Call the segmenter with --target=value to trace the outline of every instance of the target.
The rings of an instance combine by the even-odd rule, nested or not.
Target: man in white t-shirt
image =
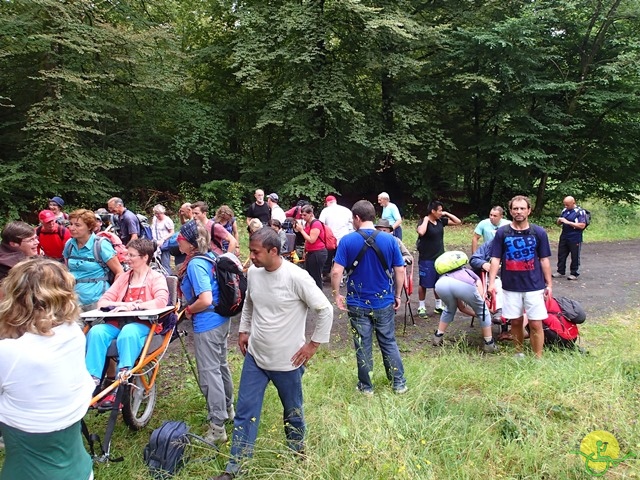
[[[303,413],[302,378],[306,364],[315,353],[321,343],[328,343],[333,319],[333,309],[329,301],[308,273],[280,256],[280,240],[278,234],[268,226],[253,234],[250,240],[250,255],[253,263],[248,272],[248,284],[245,301],[239,328],[238,343],[241,352],[245,357],[240,381],[229,461],[226,467],[226,472],[213,478],[215,480],[230,480],[239,473],[243,459],[251,457],[257,436],[265,389],[270,381],[275,385],[284,410],[284,425],[288,446],[296,453],[304,456],[304,437],[306,428]],[[308,309],[314,309],[318,319],[310,341],[306,342],[305,327]]]
[[[482,237],[485,244],[493,239],[498,228],[499,228],[510,223],[508,220],[503,218],[504,211],[501,206],[494,206],[491,210],[488,218],[483,220],[476,226],[472,240],[472,255],[478,248],[479,244],[478,241]]]
[[[270,193],[267,198],[267,203],[271,211],[271,219],[279,220],[281,224],[286,221],[286,216],[284,211],[279,205],[279,196],[275,193]]]
[[[338,244],[345,235],[354,231],[353,224],[353,218],[351,210],[338,204],[334,195],[328,195],[325,200],[326,207],[320,212],[319,220],[330,227],[333,232]],[[327,260],[323,269],[323,274],[328,274],[331,269],[336,250],[328,250]]]

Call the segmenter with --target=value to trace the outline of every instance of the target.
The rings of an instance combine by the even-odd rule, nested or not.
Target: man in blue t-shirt
[[[497,229],[505,225],[510,224],[508,220],[503,218],[504,211],[501,206],[494,206],[491,210],[488,218],[480,221],[474,230],[472,241],[472,254],[475,253],[478,248],[480,238],[482,238],[484,243],[491,241],[494,237]]]
[[[531,202],[526,196],[516,196],[509,203],[510,212],[513,219],[511,223],[498,229],[492,244],[488,291],[495,295],[496,290],[495,283],[499,269],[503,292],[503,316],[511,321],[517,358],[523,356],[522,349],[524,338],[524,315],[526,311],[529,324],[532,350],[537,357],[541,357],[544,344],[544,338],[542,321],[548,317],[544,299],[552,297],[552,280],[550,262],[551,251],[547,235],[544,229],[527,221],[531,211]]]
[[[553,277],[561,277],[565,275],[567,258],[571,254],[570,271],[570,275],[566,278],[569,280],[577,280],[579,273],[581,244],[583,239],[583,231],[586,227],[586,214],[584,210],[576,205],[575,199],[571,196],[567,196],[563,201],[564,207],[556,223],[562,226],[562,230],[558,246],[558,255],[557,272],[553,274]]]
[[[374,226],[375,210],[371,201],[359,200],[352,208],[354,232],[344,235],[338,246],[331,275],[332,288],[338,309],[347,310],[352,329],[357,362],[358,380],[357,389],[364,394],[373,395],[372,379],[373,361],[372,344],[374,330],[380,347],[387,376],[392,382],[392,388],[396,393],[401,394],[407,391],[403,366],[395,336],[395,313],[400,305],[405,273],[404,262],[396,239],[390,234],[377,231]],[[346,268],[348,275],[346,299],[340,292],[340,283]],[[368,245],[375,244],[380,254],[371,246],[363,250],[366,236]],[[360,255],[358,262],[354,264]]]
[[[107,205],[109,212],[118,215],[118,235],[125,246],[131,241],[140,237],[140,223],[136,214],[125,208],[122,198],[114,197],[109,200]]]

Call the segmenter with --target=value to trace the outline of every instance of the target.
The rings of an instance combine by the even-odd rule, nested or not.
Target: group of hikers
[[[395,334],[395,315],[401,305],[407,265],[413,262],[413,256],[402,242],[403,219],[385,191],[377,197],[383,212],[378,220],[373,203],[360,199],[348,210],[331,194],[317,219],[313,206],[303,201],[284,212],[275,193],[266,196],[260,188],[245,214],[249,240],[247,283],[237,342],[244,359],[237,399],[227,358],[231,319],[216,310],[221,291],[215,273],[216,259],[223,253],[240,254],[239,226],[231,207],[219,206],[213,219],[207,219],[208,205],[202,201],[182,204],[175,224],[161,204],[153,207],[154,219],[148,226],[116,196],[107,201],[107,210],[78,209],[66,214],[62,198],[55,196],[38,216],[41,224],[37,229],[22,221],[11,222],[2,229],[0,250],[0,422],[7,449],[0,478],[93,479],[91,461],[81,441],[80,422],[107,369],[106,350],[115,339],[118,349],[116,376],[132,368],[151,326],[147,321],[108,321],[91,327],[85,337],[79,327],[79,312],[97,309],[134,312],[166,306],[169,298],[166,274],[177,274],[186,319],[192,322],[199,383],[207,404],[209,426],[204,438],[212,442],[227,442],[227,424],[233,424],[230,459],[224,472],[213,478],[227,480],[239,475],[243,460],[251,456],[257,435],[264,393],[269,381],[275,385],[283,406],[284,431],[289,447],[298,455],[305,455],[302,378],[307,364],[322,343],[329,343],[334,307],[346,311],[352,331],[357,364],[357,392],[373,396],[373,338],[375,334],[392,392],[402,395],[409,391]],[[558,221],[569,238],[559,257],[557,272],[551,272],[549,239],[544,229],[528,222],[532,204],[526,196],[515,196],[509,203],[511,222],[502,219],[503,209],[497,206],[475,230],[469,270],[466,255],[452,256],[445,266],[444,227],[462,223],[438,201],[432,201],[418,224],[419,316],[427,317],[426,291],[433,288],[436,312],[441,315],[431,343],[439,347],[457,310],[479,319],[486,353],[498,351],[491,330],[492,317],[510,325],[517,358],[522,357],[526,323],[534,356],[541,357],[544,343],[543,327],[554,278],[564,275],[567,256],[572,255],[570,280],[578,278],[580,236],[588,221],[570,196]],[[281,255],[297,246],[303,246],[303,269]],[[305,328],[308,310],[316,312],[314,330],[309,337]],[[334,305],[323,292],[323,276],[330,279]],[[117,398],[114,392],[101,400],[102,407],[112,407]],[[102,235],[108,223],[119,238]]]

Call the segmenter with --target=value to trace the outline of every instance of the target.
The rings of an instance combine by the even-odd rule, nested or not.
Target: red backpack
[[[324,233],[319,239],[324,243],[327,250],[337,250],[337,240],[331,228],[327,225],[319,220],[314,219],[314,223],[316,221],[320,222],[323,227]],[[313,227],[313,221],[312,224]]]
[[[571,322],[563,315],[559,303],[553,298],[547,298],[546,305],[548,315],[547,319],[543,321],[543,325],[545,344],[554,345],[563,348],[574,348],[579,332],[577,325]]]
[[[95,234],[97,237],[101,237],[107,239],[112,245],[116,253],[118,260],[121,264],[127,263],[127,259],[126,255],[127,253],[127,249],[120,238],[113,232],[102,231]]]

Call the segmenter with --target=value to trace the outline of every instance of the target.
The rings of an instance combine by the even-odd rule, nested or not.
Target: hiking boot
[[[486,353],[497,353],[498,349],[499,348],[493,338],[488,344],[485,340],[483,347],[483,352]]]
[[[442,346],[443,344],[444,338],[444,334],[441,335],[437,335],[435,332],[432,338],[432,345],[435,346]]]
[[[419,307],[417,313],[421,318],[427,318],[428,316],[426,309],[426,307]]]
[[[400,387],[394,389],[394,393],[400,395],[402,395],[408,392],[408,388],[405,384],[404,386]]]
[[[227,434],[224,426],[219,426],[211,423],[204,437],[205,440],[211,443],[216,443],[218,442],[223,443],[227,441]]]
[[[565,275],[564,273],[554,272],[552,275],[553,278],[559,278],[564,276]]]
[[[572,274],[567,277],[568,280],[577,280],[578,278],[578,276]]]
[[[226,472],[223,473],[223,474],[215,476],[216,477],[211,477],[207,480],[232,480],[234,477],[234,475],[230,473]]]

